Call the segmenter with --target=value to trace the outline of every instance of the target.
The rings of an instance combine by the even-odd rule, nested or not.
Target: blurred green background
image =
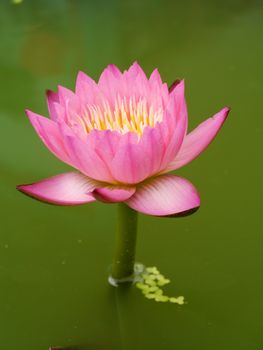
[[[179,1],[157,0],[112,1],[44,0],[40,1],[24,0],[19,5],[6,0],[0,0],[0,116],[1,124],[0,171],[1,215],[0,252],[0,345],[4,350],[47,350],[49,346],[59,345],[76,349],[91,350],[145,349],[256,350],[262,349],[263,279],[263,239],[261,230],[262,160],[263,2],[252,0],[194,0]],[[116,205],[91,204],[85,206],[65,208],[46,205],[23,196],[15,190],[16,184],[33,182],[69,169],[44,148],[24,114],[25,107],[46,116],[45,89],[55,89],[58,84],[73,88],[77,72],[82,69],[96,80],[107,64],[114,63],[125,70],[134,60],[138,60],[147,73],[158,67],[164,80],[171,84],[176,77],[185,78],[190,124],[190,129],[226,105],[232,108],[230,117],[215,141],[198,159],[177,172],[193,182],[201,193],[202,207],[194,216],[178,219],[164,219],[140,215],[139,224],[137,260],[149,266],[156,265],[172,282],[167,288],[169,295],[184,295],[188,302],[185,306],[157,303],[145,299],[135,287],[129,290],[115,289],[106,284],[114,243],[114,230],[116,218]]]

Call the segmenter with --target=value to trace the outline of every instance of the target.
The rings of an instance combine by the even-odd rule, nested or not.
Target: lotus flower
[[[97,200],[109,203],[124,202],[136,211],[155,216],[169,216],[180,215],[191,212],[200,206],[200,197],[194,186],[187,180],[182,177],[166,173],[180,168],[192,161],[207,147],[217,134],[228,115],[229,109],[225,108],[201,124],[187,135],[187,109],[184,94],[184,81],[177,81],[168,89],[167,84],[163,83],[157,69],[153,71],[149,79],[138,64],[134,63],[127,71],[121,72],[115,65],[109,65],[101,74],[98,84],[83,72],[78,72],[75,93],[59,85],[57,93],[49,91],[47,97],[50,119],[26,110],[27,114],[38,135],[49,150],[59,159],[77,170],[59,175],[31,184],[18,186],[19,191],[42,201],[59,205],[76,205],[88,203]]]

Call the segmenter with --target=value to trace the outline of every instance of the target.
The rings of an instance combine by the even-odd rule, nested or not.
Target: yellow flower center
[[[122,98],[118,97],[116,100],[113,109],[106,100],[103,102],[102,106],[96,105],[87,105],[82,116],[76,116],[86,133],[88,133],[94,129],[101,130],[109,130],[116,131],[122,134],[129,132],[134,132],[140,137],[143,135],[143,130],[146,126],[153,127],[163,119],[163,112],[161,108],[157,110],[150,105],[144,97],[137,99],[135,97],[127,98]]]

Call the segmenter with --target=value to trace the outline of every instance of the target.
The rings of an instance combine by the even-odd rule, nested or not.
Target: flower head
[[[229,109],[225,108],[204,122],[187,135],[187,111],[184,94],[184,81],[178,81],[169,89],[162,81],[158,71],[154,70],[149,79],[138,64],[134,63],[127,71],[121,72],[115,65],[110,65],[102,72],[98,84],[83,72],[79,72],[77,79],[75,93],[59,85],[57,93],[49,91],[47,97],[50,119],[43,117],[28,110],[26,112],[37,133],[48,149],[57,157],[77,170],[52,177],[33,184],[17,186],[19,190],[42,201],[60,205],[78,205],[98,200],[111,203],[124,202],[133,209],[150,215],[167,216],[188,213],[199,207],[200,199],[195,187],[186,179],[166,173],[186,165],[200,154],[214,138],[228,115]]]

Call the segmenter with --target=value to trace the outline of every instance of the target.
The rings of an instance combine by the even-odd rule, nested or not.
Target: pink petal
[[[59,205],[63,205],[67,206],[84,204],[90,202],[95,201],[95,199],[91,192],[93,191],[96,186],[96,182],[79,173],[70,172],[51,177],[35,183],[33,184],[21,185],[17,186],[17,189],[22,192],[29,196],[37,199],[41,201],[53,204]]]
[[[89,141],[89,135],[87,135],[86,143],[82,140],[75,136],[66,136],[65,134],[64,139],[67,147],[67,151],[69,152],[71,158],[78,169],[83,173],[89,177],[97,180],[111,183],[115,182],[110,170],[105,162],[99,155],[93,147],[93,146]]]
[[[154,85],[155,84],[159,86],[161,89],[162,83],[163,85],[162,80],[160,74],[157,68],[151,73],[149,80],[150,84],[150,85]]]
[[[150,87],[148,79],[143,70],[137,62],[134,62],[128,70],[124,72],[123,77],[125,81],[126,89],[126,96],[128,97],[135,96],[136,98],[145,97],[149,97],[150,89]]]
[[[171,85],[169,88],[169,89],[170,94],[179,83],[180,85],[181,80],[180,79],[176,79]]]
[[[147,127],[144,129],[142,137],[140,139],[137,147],[140,147],[141,153],[147,155],[147,159],[149,159],[149,163],[145,173],[145,178],[153,175],[162,170],[162,166],[161,168],[164,153],[166,148],[166,143],[162,135],[161,131],[160,124],[157,124],[155,128]],[[142,162],[145,163],[145,159],[142,158]]]
[[[129,133],[122,135],[119,145],[119,148],[114,157],[111,164],[111,171],[113,176],[117,182],[128,184],[134,184],[140,182],[146,178],[151,174],[152,163],[151,162],[151,155],[147,153],[147,148],[142,149],[137,141],[137,135],[134,133],[129,132]]]
[[[187,164],[197,157],[203,150],[205,150],[215,137],[219,131],[227,117],[230,110],[229,108],[223,108],[222,110],[212,117],[208,119],[202,123],[190,133],[185,137],[183,143],[179,152],[175,157],[173,161],[169,164],[165,170],[165,172],[177,169]]]
[[[101,92],[98,87],[98,86],[95,81],[83,72],[79,71],[76,82],[76,94],[84,105],[95,104],[95,105],[100,103],[103,99],[102,93]]]
[[[48,108],[51,119],[55,121],[59,119],[59,116],[57,112],[56,105],[59,104],[59,98],[58,94],[50,90],[48,90],[47,93],[47,100]]]
[[[108,67],[108,68],[116,78],[120,78],[122,75],[122,73],[117,66],[113,64],[109,64]]]
[[[68,154],[64,145],[63,141],[58,125],[53,121],[40,115],[34,113],[26,109],[26,113],[38,135],[49,150],[62,161],[70,165],[74,165],[73,164]]]
[[[126,201],[128,199],[135,193],[135,187],[113,186],[107,186],[105,187],[96,188],[96,189],[93,193],[96,198],[101,201],[108,203],[114,203]]]
[[[122,137],[122,135],[116,131],[106,130],[101,131],[99,130],[93,129],[89,134],[87,138],[87,141],[100,158],[102,159],[109,169],[111,169],[111,164],[114,157],[119,148],[119,144]]]
[[[134,195],[125,202],[133,209],[146,214],[157,216],[177,216],[185,215],[196,210],[200,205],[200,198],[198,193],[194,186],[187,180],[178,176],[168,175],[164,175],[153,179],[138,187]]]
[[[184,81],[180,81],[173,89],[170,95],[168,104],[165,113],[163,121],[160,125],[162,132],[162,136],[164,140],[167,140],[166,147],[162,162],[162,167],[166,168],[168,164],[172,161],[178,152],[181,146],[186,133],[188,121],[188,117],[186,104],[184,94]]]
[[[76,121],[76,115],[81,115],[83,110],[82,109],[83,105],[81,103],[79,96],[78,96],[70,90],[62,86],[58,86],[58,90],[59,102],[60,106],[62,106],[65,112],[64,115],[64,121],[69,125],[74,125]]]
[[[149,79],[149,82],[150,92],[148,96],[149,102],[154,108],[159,109],[159,108],[164,109],[168,102],[169,97],[169,93],[168,89],[167,84],[162,82],[161,77],[157,69],[155,69],[152,73]]]
[[[70,100],[75,98],[75,94],[69,89],[62,86],[58,86],[58,92],[59,100],[62,105],[66,105],[66,102]]]
[[[99,79],[98,86],[100,90],[106,98],[107,102],[109,102],[110,105],[113,109],[114,107],[117,97],[123,97],[125,94],[125,89],[124,82],[122,74],[117,67],[111,64],[112,65],[107,66],[102,73]]]
[[[105,79],[107,81],[108,79],[112,79],[112,77],[114,78],[121,79],[122,75],[122,73],[117,66],[113,64],[109,64],[103,71],[99,79],[99,81],[98,85],[100,85],[100,81]]]

